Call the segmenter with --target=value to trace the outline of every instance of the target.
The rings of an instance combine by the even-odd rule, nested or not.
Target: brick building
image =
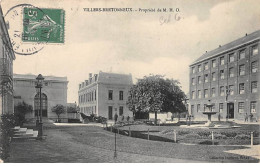
[[[104,117],[110,120],[114,119],[114,114],[117,113],[120,119],[123,115],[125,117],[129,116],[132,117],[132,111],[131,113],[126,105],[126,103],[129,89],[132,85],[132,75],[119,74],[111,73],[99,72],[99,74],[94,74],[94,77],[90,72],[89,79],[79,84],[79,92],[78,90],[79,104],[80,112],[81,112],[87,115],[93,114]]]
[[[260,30],[255,32],[238,39],[209,52],[207,52],[190,65],[190,91],[189,89],[190,97],[190,103],[189,110],[196,120],[207,119],[206,115],[201,114],[205,111],[209,111],[205,104],[213,104],[212,111],[218,112],[213,117],[213,119],[218,119],[219,115],[221,119],[237,120],[244,120],[246,113],[249,115],[253,113],[253,119],[259,119],[260,115],[260,104],[259,69]]]
[[[15,60],[15,55],[12,46],[7,29],[2,11],[1,6],[0,7],[0,115],[7,113],[13,113],[14,109],[13,108],[13,60]]]

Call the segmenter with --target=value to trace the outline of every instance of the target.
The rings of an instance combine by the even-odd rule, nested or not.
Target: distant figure
[[[249,116],[250,118],[250,122],[253,122],[253,114],[251,112]]]
[[[129,115],[128,117],[127,115],[127,121],[131,120],[130,119]]]
[[[246,112],[245,117],[245,122],[248,122],[248,114]]]
[[[115,124],[117,122],[118,116],[116,112],[114,116]]]
[[[222,120],[221,119],[221,116],[219,112],[218,117],[218,121]]]
[[[172,113],[171,120],[172,122],[174,118],[174,115]]]
[[[124,116],[122,116],[122,121],[124,121]]]

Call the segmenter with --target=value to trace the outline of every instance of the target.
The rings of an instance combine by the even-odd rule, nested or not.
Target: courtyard
[[[44,133],[47,137],[46,139],[41,141],[37,140],[28,140],[16,141],[11,143],[11,151],[10,156],[7,162],[12,163],[37,163],[44,162],[51,163],[55,162],[68,163],[92,163],[125,162],[129,163],[138,162],[154,163],[167,162],[246,162],[259,162],[258,159],[237,153],[235,151],[247,150],[251,147],[246,146],[232,145],[221,146],[215,145],[207,145],[187,144],[168,142],[154,141],[126,136],[121,134],[116,136],[117,144],[117,158],[114,158],[115,138],[115,133],[105,130],[101,127],[93,125],[57,125],[49,123],[51,124],[45,124]],[[155,126],[156,130],[160,130],[160,127],[166,127],[164,126]]]

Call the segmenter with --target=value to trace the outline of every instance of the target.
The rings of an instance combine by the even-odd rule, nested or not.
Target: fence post
[[[214,132],[212,130],[212,145],[214,145]]]
[[[130,128],[129,126],[129,137],[131,137],[131,133]]]
[[[173,133],[174,135],[174,141],[176,144],[177,140],[176,131],[175,129]]]
[[[253,132],[251,132],[251,146],[253,146]]]
[[[148,141],[149,139],[149,128],[148,130]]]

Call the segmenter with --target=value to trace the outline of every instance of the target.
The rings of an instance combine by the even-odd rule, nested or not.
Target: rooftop
[[[13,74],[13,78],[16,80],[36,80],[37,75],[29,74]],[[51,76],[45,76],[43,75],[45,81],[57,81],[68,82],[67,79],[67,77],[63,77]]]
[[[247,34],[243,37],[231,42],[217,48],[211,51],[207,52],[200,57],[191,64],[192,65],[193,65],[200,62],[210,58],[218,55],[233,49],[243,44],[253,41],[257,39],[260,39],[260,30],[259,30],[249,34]]]

